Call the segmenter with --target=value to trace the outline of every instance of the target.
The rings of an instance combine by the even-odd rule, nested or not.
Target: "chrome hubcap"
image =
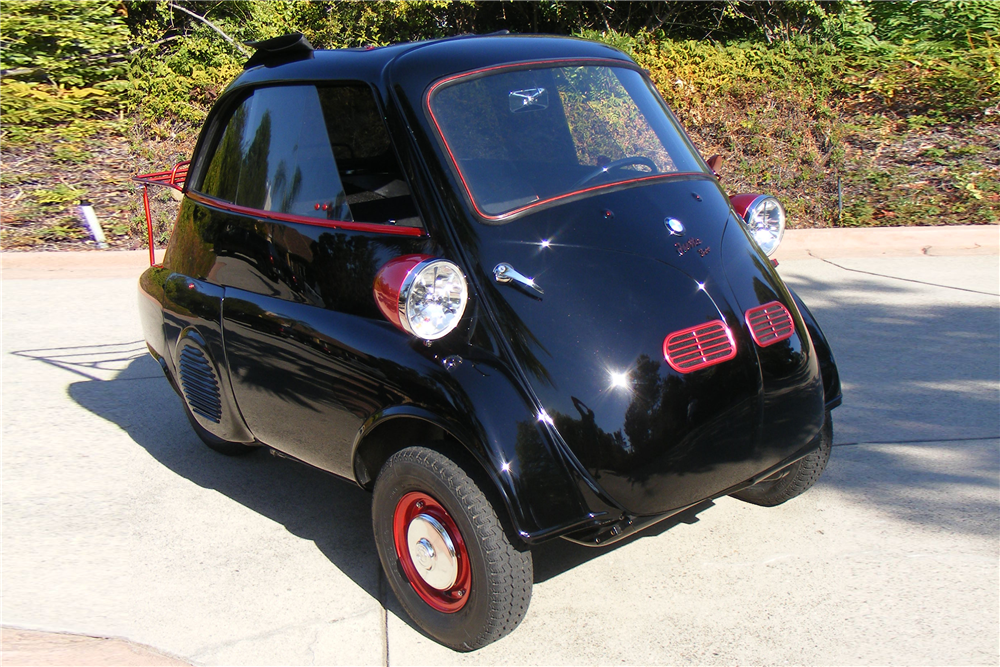
[[[417,542],[412,551],[413,560],[425,570],[429,570],[433,568],[435,553],[433,547],[426,538],[420,538]]]
[[[407,543],[412,561],[419,576],[430,586],[439,590],[446,590],[453,586],[457,578],[458,570],[458,560],[453,542],[441,523],[428,514],[419,514],[411,520],[407,530]]]

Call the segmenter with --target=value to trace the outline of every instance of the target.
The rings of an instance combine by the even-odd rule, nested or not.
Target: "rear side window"
[[[349,222],[370,222],[416,227],[422,226],[370,88],[360,85],[324,86],[298,85],[259,88],[236,107],[208,154],[196,191],[228,203],[261,211]]]

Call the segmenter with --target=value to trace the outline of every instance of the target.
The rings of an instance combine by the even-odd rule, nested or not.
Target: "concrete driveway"
[[[606,550],[591,550],[557,540],[534,552],[536,583],[529,616],[511,636],[473,654],[455,654],[414,631],[382,579],[371,533],[370,497],[350,484],[265,452],[235,460],[207,450],[188,427],[179,401],[146,351],[135,315],[135,278],[142,269],[142,254],[86,253],[86,258],[5,255],[2,288],[2,623],[12,628],[126,638],[197,665],[410,664],[998,664],[1000,628],[1000,279],[994,226],[983,244],[963,244],[935,228],[904,242],[872,229],[853,251],[854,235],[790,236],[779,271],[813,310],[831,340],[844,381],[845,403],[834,413],[836,446],[828,471],[812,491],[775,509],[758,508],[727,497]],[[4,661],[83,663],[91,658],[57,659],[5,646]],[[106,664],[165,664],[151,652],[136,662],[112,659]]]

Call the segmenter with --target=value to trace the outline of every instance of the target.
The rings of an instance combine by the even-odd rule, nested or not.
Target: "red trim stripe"
[[[235,213],[275,221],[296,223],[329,228],[405,236],[425,236],[423,228],[405,227],[398,227],[386,224],[333,220],[329,220],[300,215],[261,210],[228,203],[212,197],[188,191],[187,196],[193,200],[202,204]]]
[[[606,58],[561,58],[536,61],[526,61],[502,64],[459,73],[437,81],[429,90],[427,94],[428,100],[437,88],[450,82],[495,70],[517,68],[529,68],[539,65],[546,65],[580,63],[589,63],[593,62],[613,64],[631,69],[639,70],[640,68],[629,61]]]

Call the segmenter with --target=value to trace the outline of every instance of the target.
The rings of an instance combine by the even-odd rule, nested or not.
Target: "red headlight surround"
[[[373,285],[373,293],[377,306],[388,321],[405,332],[410,333],[401,321],[399,310],[399,298],[401,289],[407,277],[416,266],[425,261],[433,259],[431,255],[413,254],[395,258],[383,266],[376,275]]]
[[[382,267],[377,274],[373,286],[373,294],[378,308],[391,323],[403,331],[427,341],[444,337],[458,326],[468,302],[468,284],[460,268],[449,260],[421,254],[414,254],[395,258]]]

